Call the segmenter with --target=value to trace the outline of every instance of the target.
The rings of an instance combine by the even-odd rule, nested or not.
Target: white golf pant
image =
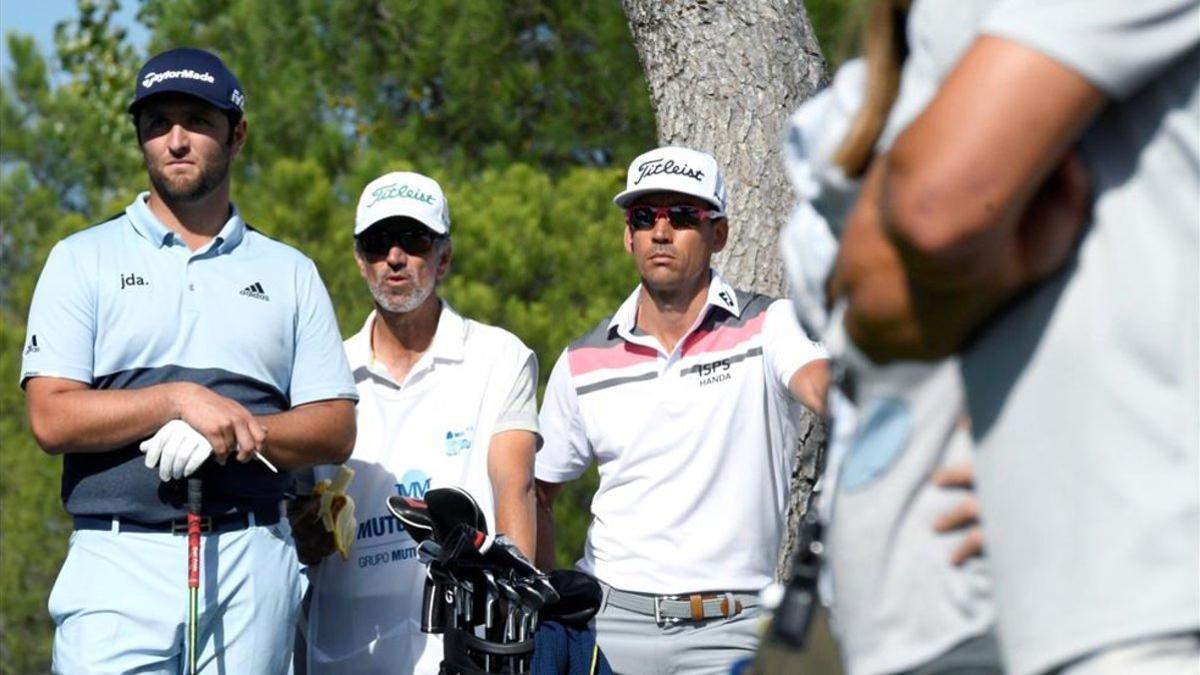
[[[49,611],[56,625],[52,671],[63,675],[121,673],[186,673],[189,599],[187,584],[187,535],[79,530],[72,533],[68,553],[49,598]],[[303,589],[287,519],[275,525],[251,527],[238,531],[202,535],[198,665],[200,672],[225,675],[282,675],[289,671],[295,622]]]

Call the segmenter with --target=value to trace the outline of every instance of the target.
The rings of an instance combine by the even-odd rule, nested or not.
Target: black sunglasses
[[[441,237],[424,228],[412,228],[372,227],[356,236],[356,240],[360,250],[369,255],[376,256],[387,256],[393,246],[399,246],[407,255],[423,256],[430,252]]]
[[[689,205],[656,206],[644,205],[636,205],[625,210],[626,221],[633,230],[649,230],[653,228],[657,219],[665,216],[674,229],[693,229],[710,220],[715,212]]]

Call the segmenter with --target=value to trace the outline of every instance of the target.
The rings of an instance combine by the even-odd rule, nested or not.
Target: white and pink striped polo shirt
[[[591,506],[594,516],[580,568],[621,590],[663,594],[716,590],[757,590],[771,581],[785,520],[791,466],[800,407],[786,387],[792,375],[810,361],[826,357],[824,349],[804,335],[788,302],[735,290],[713,271],[706,306],[695,325],[671,353],[635,325],[639,286],[612,316],[565,349],[552,370],[539,419],[545,444],[536,457],[536,475],[539,480],[558,483],[578,478],[593,460],[599,464],[600,484]]]

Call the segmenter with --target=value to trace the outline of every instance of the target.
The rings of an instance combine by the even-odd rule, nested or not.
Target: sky
[[[44,57],[52,57],[54,44],[54,27],[56,23],[75,17],[78,13],[77,0],[0,0],[0,34],[6,35],[11,32],[33,35]],[[148,39],[148,32],[135,18],[139,4],[137,0],[121,0],[121,7],[116,17],[117,22],[128,29],[127,38],[139,52],[143,50]],[[0,50],[0,72],[7,72],[10,63],[6,47]]]

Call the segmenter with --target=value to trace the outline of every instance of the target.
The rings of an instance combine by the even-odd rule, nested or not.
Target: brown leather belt
[[[728,618],[736,616],[743,611],[759,604],[757,593],[742,591],[714,592],[668,595],[646,594],[610,588],[607,601],[615,607],[653,617],[659,625],[684,621],[701,621],[714,618]]]

